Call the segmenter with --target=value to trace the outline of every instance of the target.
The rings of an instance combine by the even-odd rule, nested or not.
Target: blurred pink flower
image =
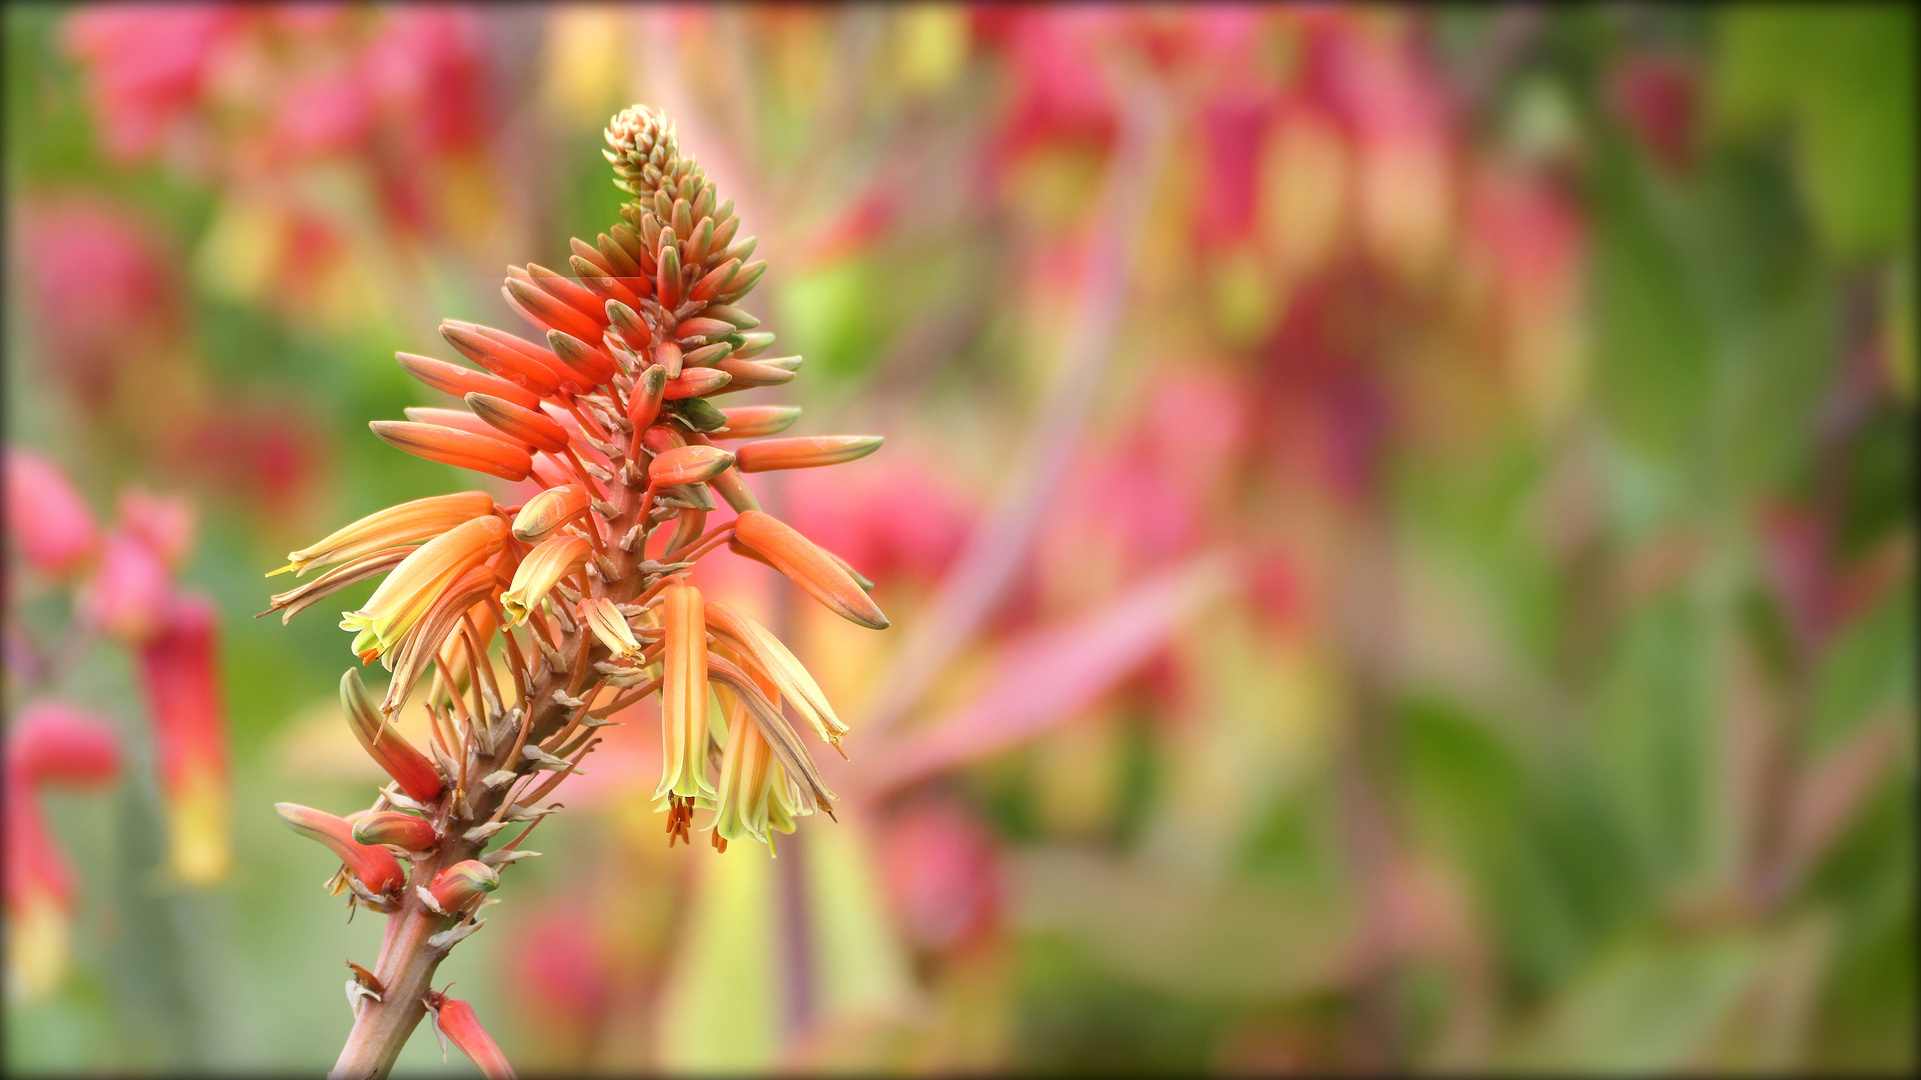
[[[158,631],[172,595],[167,568],[160,554],[146,539],[120,528],[108,531],[96,569],[80,589],[77,599],[78,614],[85,624],[129,644],[140,644]]]
[[[1686,173],[1693,164],[1694,131],[1699,95],[1697,65],[1680,56],[1646,53],[1624,57],[1609,71],[1605,94],[1608,106],[1649,157],[1671,173]]]
[[[71,197],[29,207],[23,217],[21,265],[33,272],[21,275],[46,370],[75,393],[83,406],[98,410],[111,399],[124,372],[137,367],[176,333],[182,316],[170,258],[144,223],[114,204],[88,197]]]
[[[87,6],[73,14],[66,25],[65,42],[69,54],[81,63],[86,92],[91,102],[105,152],[113,159],[126,161],[153,154],[172,129],[201,102],[219,48],[241,29],[251,13],[246,6],[215,3],[115,4]]]
[[[957,555],[977,513],[971,501],[936,471],[902,453],[846,470],[797,470],[787,474],[789,519],[794,526],[883,586],[901,580],[924,583],[935,581]]]
[[[99,544],[99,534],[91,512],[65,475],[49,462],[29,452],[10,447],[5,450],[5,513],[8,533],[18,551],[34,571],[54,578],[68,575],[79,569],[93,556]]]
[[[959,804],[944,799],[922,798],[909,805],[887,824],[880,848],[885,886],[904,934],[916,946],[929,952],[949,952],[985,939],[998,928],[1003,903],[1000,876],[992,839]]]

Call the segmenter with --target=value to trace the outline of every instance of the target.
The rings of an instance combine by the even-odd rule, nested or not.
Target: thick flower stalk
[[[793,380],[801,358],[764,356],[774,340],[740,304],[765,272],[735,214],[657,113],[639,105],[615,115],[606,133],[617,185],[632,196],[617,224],[591,244],[575,239],[567,275],[534,264],[511,268],[502,294],[534,330],[528,337],[450,319],[441,334],[465,363],[400,353],[402,368],[467,407],[407,409],[408,420],[374,422],[374,433],[407,453],[540,488],[515,507],[479,491],[421,499],[381,511],[289,556],[287,571],[316,578],[271,598],[286,618],[346,586],[382,577],[370,600],[341,620],[362,663],[379,660],[393,675],[377,700],[351,669],[341,682],[343,706],[356,736],[393,779],[368,810],[344,818],[283,803],[282,818],[341,859],[329,888],[391,917],[379,962],[347,984],[356,1023],[334,1075],[381,1076],[430,1007],[444,1034],[479,1029],[470,1009],[431,992],[431,974],[451,948],[485,923],[480,915],[531,831],[558,806],[547,799],[599,741],[594,730],[647,696],[659,694],[664,770],[655,792],[670,845],[703,828],[717,850],[743,838],[763,842],[834,800],[782,703],[836,751],[847,731],[808,672],[766,628],[684,580],[695,562],[724,548],[773,567],[836,613],[870,629],[888,625],[859,573],[762,509],[741,473],[840,464],[874,451],[877,436],[774,438],[799,418],[793,407],[719,405],[730,392]],[[426,744],[410,744],[391,721],[415,700],[428,715]],[[489,1041],[475,1059],[506,1068]],[[722,500],[737,516],[709,528]],[[722,705],[720,724],[708,716],[710,688]]]

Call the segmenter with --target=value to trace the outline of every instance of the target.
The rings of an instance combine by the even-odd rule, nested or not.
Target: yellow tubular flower
[[[672,794],[687,798],[714,792],[704,773],[707,759],[707,659],[706,636],[701,595],[697,588],[680,583],[664,589],[662,608],[664,634],[662,698],[663,776],[655,793],[656,797]]]
[[[515,537],[524,542],[533,543],[544,539],[568,520],[585,512],[590,504],[590,496],[584,488],[576,483],[544,490],[528,500],[517,515],[513,527]]]
[[[365,658],[369,648],[376,656],[399,643],[409,629],[427,612],[445,589],[467,571],[501,550],[506,540],[507,526],[499,517],[490,515],[469,521],[433,539],[405,559],[381,584],[362,610],[344,614],[340,628],[360,633],[355,642],[356,651]]]
[[[721,692],[728,705],[728,736],[722,759],[713,830],[720,839],[717,848],[746,836],[765,842],[771,781],[776,767],[771,747],[755,727],[740,699],[723,688]]]
[[[849,729],[836,715],[816,681],[778,638],[751,618],[722,602],[708,602],[705,607],[705,620],[716,629],[736,639],[771,677],[780,694],[793,703],[822,739],[838,747],[840,739]],[[776,699],[772,688],[765,688],[770,699]]]
[[[520,562],[508,591],[500,598],[510,626],[517,626],[526,619],[528,612],[540,602],[558,581],[582,567],[591,554],[591,546],[586,539],[571,534],[565,534],[542,541]]]
[[[299,575],[311,566],[339,563],[386,548],[433,538],[475,518],[491,514],[495,502],[486,492],[469,492],[424,498],[386,508],[348,525],[309,547],[289,553],[290,564],[270,572],[270,576],[292,571]]]
[[[584,624],[590,628],[600,642],[616,655],[630,659],[638,657],[642,649],[625,618],[610,600],[600,598],[592,600],[583,599],[578,611]]]

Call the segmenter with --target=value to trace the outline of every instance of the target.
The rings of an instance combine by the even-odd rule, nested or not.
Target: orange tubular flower
[[[369,424],[375,434],[398,449],[434,461],[497,476],[511,481],[524,480],[532,468],[532,457],[523,449],[498,438],[428,423],[389,421],[374,421]]]
[[[735,534],[740,543],[753,551],[827,607],[853,622],[871,629],[884,629],[889,625],[885,616],[857,582],[837,560],[789,526],[762,512],[749,511],[739,514]]]
[[[757,360],[774,342],[742,304],[766,270],[734,212],[656,113],[638,106],[615,116],[606,134],[617,183],[633,198],[598,244],[572,243],[579,283],[532,263],[510,269],[504,293],[549,347],[494,328],[448,320],[441,334],[474,367],[399,353],[400,365],[429,386],[461,397],[469,409],[408,409],[409,421],[375,421],[374,433],[407,453],[517,481],[531,479],[538,489],[512,514],[482,491],[415,501],[371,516],[290,557],[290,570],[333,566],[307,585],[275,596],[272,607],[289,616],[350,583],[386,575],[364,606],[341,619],[362,662],[378,658],[394,673],[378,709],[354,672],[342,677],[342,705],[361,743],[394,780],[355,824],[316,811],[282,806],[283,818],[334,848],[348,866],[335,885],[412,928],[390,931],[380,964],[381,997],[358,999],[354,1032],[335,1069],[345,1076],[379,1073],[414,1020],[393,1012],[425,999],[439,1011],[443,1032],[479,1032],[468,1009],[434,995],[428,981],[447,948],[483,925],[478,915],[502,868],[529,853],[515,841],[482,855],[500,830],[534,826],[552,808],[532,806],[599,744],[595,731],[610,704],[660,693],[664,771],[658,787],[672,842],[688,837],[697,808],[717,812],[716,847],[743,836],[764,841],[835,799],[779,703],[790,700],[815,734],[836,747],[846,730],[800,662],[764,628],[678,579],[688,563],[725,549],[771,565],[838,612],[869,628],[887,621],[843,563],[763,512],[742,473],[850,461],[879,445],[867,436],[778,441],[744,447],[749,468],[708,437],[762,437],[792,426],[800,410],[776,405],[718,409],[713,395],[793,379],[798,357]],[[388,724],[402,704],[424,692],[430,742],[415,748]],[[707,704],[710,676],[727,704],[726,751],[714,755]],[[740,513],[730,528],[703,532],[716,492]],[[512,1073],[479,1033],[463,1046],[486,1068]],[[665,559],[650,558],[648,538],[673,518]],[[555,772],[532,797],[519,781],[539,769]]]

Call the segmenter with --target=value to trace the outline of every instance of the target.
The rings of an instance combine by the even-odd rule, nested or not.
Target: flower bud
[[[614,361],[599,349],[576,337],[556,330],[548,333],[549,346],[557,357],[575,371],[583,379],[597,385],[604,383],[611,379],[617,370]]]
[[[538,406],[539,397],[517,384],[500,377],[436,359],[398,351],[395,358],[402,368],[419,381],[428,386],[458,398],[463,398],[469,392],[482,392],[530,408]]]
[[[657,487],[702,483],[711,479],[733,464],[734,454],[718,447],[694,445],[667,449],[656,456],[649,467],[649,483]]]
[[[701,397],[714,392],[728,385],[732,380],[732,375],[715,367],[687,367],[680,376],[668,381],[664,388],[663,396],[667,401]]]
[[[658,417],[668,378],[664,367],[655,364],[648,367],[639,377],[629,399],[628,408],[628,418],[638,430],[645,431],[653,425]]]
[[[835,559],[788,525],[760,511],[747,511],[738,516],[734,538],[763,558],[825,606],[853,622],[871,629],[884,629],[889,625],[888,620],[871,598]]]
[[[538,544],[520,563],[508,590],[502,595],[501,602],[511,627],[520,624],[559,581],[583,567],[593,553],[589,541],[570,533],[552,536]]]
[[[580,484],[570,484],[543,490],[528,500],[517,514],[513,526],[514,537],[524,542],[535,543],[545,538],[564,523],[586,512],[589,507],[591,496]]]
[[[631,306],[616,300],[608,300],[605,307],[612,328],[620,339],[632,349],[644,352],[653,344],[652,331],[638,313]]]
[[[419,457],[516,481],[525,479],[532,468],[532,457],[523,449],[500,439],[431,424],[394,421],[372,421],[370,427],[376,435],[397,448]]]
[[[447,319],[440,327],[443,337],[466,357],[504,379],[517,384],[537,395],[543,396],[554,393],[558,389],[560,381],[557,373],[538,359],[486,335],[478,325]]]
[[[546,453],[560,454],[568,447],[570,440],[568,432],[543,412],[522,407],[505,400],[477,393],[469,393],[464,399],[476,416],[510,438],[528,444]]]
[[[649,454],[660,455],[674,448],[686,446],[688,442],[680,432],[673,427],[666,424],[654,424],[643,431],[642,442],[643,447]]]
[[[412,852],[424,851],[433,847],[439,838],[432,823],[420,817],[398,811],[378,811],[359,815],[352,823],[352,836],[356,843],[368,845],[390,845]]]
[[[711,434],[716,438],[756,438],[776,434],[791,427],[801,416],[803,410],[798,406],[777,406],[759,405],[724,408],[720,411],[726,416],[726,426]]]
[[[282,820],[297,831],[324,844],[338,857],[346,868],[369,892],[384,896],[396,891],[405,881],[404,871],[393,855],[383,847],[359,843],[352,837],[352,827],[345,820],[326,812],[283,801],[274,805]]]
[[[510,277],[503,288],[503,294],[509,305],[544,330],[557,329],[578,337],[597,339],[601,331],[595,320],[528,281]]]
[[[488,1080],[515,1080],[516,1074],[503,1053],[480,1024],[470,1004],[465,1001],[448,998],[442,994],[430,991],[425,996],[425,1003],[432,1014],[436,1031],[442,1041],[443,1049],[450,1042],[471,1060]]]
[[[845,435],[767,439],[743,445],[735,451],[738,469],[744,473],[825,466],[849,462],[865,456],[879,448],[883,441],[882,436],[852,436]]]
[[[676,328],[677,340],[684,342],[694,338],[716,339],[734,332],[734,327],[730,324],[717,319],[702,317],[694,317],[680,321]]]
[[[455,864],[440,871],[426,889],[440,913],[451,914],[463,911],[500,886],[500,878],[494,869],[477,860],[470,859]]]
[[[356,670],[350,668],[343,674],[339,688],[343,710],[358,741],[379,766],[398,783],[403,793],[417,802],[430,803],[437,799],[445,787],[445,781],[434,764],[387,723]]]

